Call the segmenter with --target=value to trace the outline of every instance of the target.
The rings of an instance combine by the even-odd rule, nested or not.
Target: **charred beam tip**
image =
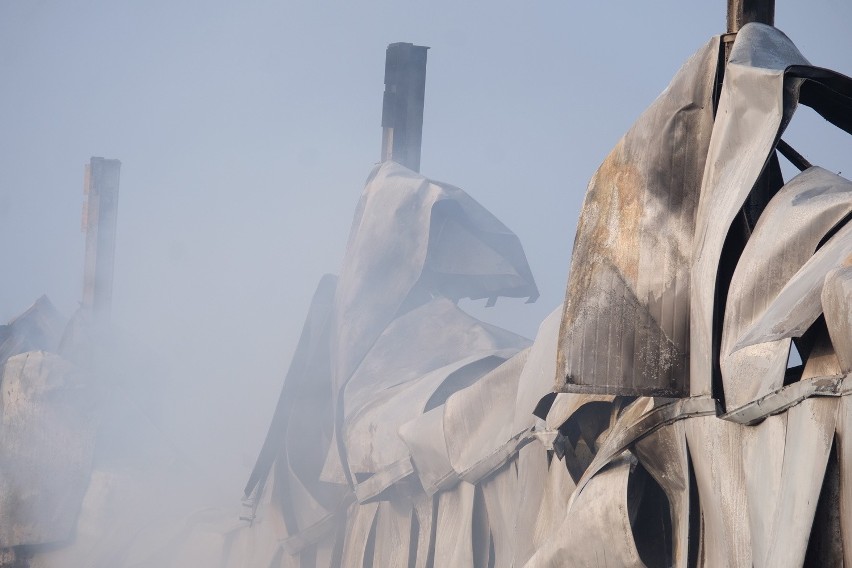
[[[811,168],[812,164],[804,157],[782,139],[779,139],[776,148],[788,161],[801,171]]]
[[[735,33],[741,29],[746,23],[762,23],[767,25],[774,26],[775,12],[775,0],[728,0],[727,5],[727,33]]]
[[[386,52],[382,121],[383,133],[381,162],[394,161],[403,165],[414,171],[419,171],[421,151],[427,53],[429,47],[415,45],[411,43],[399,42],[388,44]]]
[[[118,205],[121,161],[93,156],[85,166],[84,177],[84,190],[85,198],[82,227],[86,235],[86,244],[84,268],[84,279],[82,305],[84,309],[95,314],[100,322],[108,321],[112,302],[117,210]]]

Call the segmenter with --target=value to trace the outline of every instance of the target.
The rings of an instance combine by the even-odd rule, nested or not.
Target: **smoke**
[[[0,70],[6,86],[0,95],[0,322],[9,321],[45,293],[67,318],[75,314],[81,293],[84,240],[80,229],[83,165],[92,155],[122,160],[112,323],[108,336],[98,338],[97,363],[90,373],[98,387],[100,428],[95,459],[97,488],[85,505],[141,521],[119,525],[130,534],[146,519],[180,519],[206,505],[238,513],[241,490],[257,455],[315,286],[322,273],[338,273],[355,205],[368,171],[379,158],[383,55],[388,42],[409,41],[429,46],[422,172],[464,188],[519,235],[542,294],[536,305],[505,299],[487,310],[480,301],[460,304],[476,316],[529,337],[563,296],[578,209],[589,177],[620,135],[666,83],[687,53],[724,26],[724,4],[685,8],[675,1],[655,5],[583,6],[500,2],[484,10],[443,1],[425,4],[272,2],[23,2],[0,2]],[[828,0],[803,6],[779,6],[778,23],[819,66],[852,70],[852,54],[842,22],[850,21],[850,7]],[[830,144],[824,162],[852,174],[848,146]],[[637,26],[654,9],[654,30]],[[96,533],[103,524],[77,527],[79,534]],[[818,130],[803,129],[795,135],[806,142]]]

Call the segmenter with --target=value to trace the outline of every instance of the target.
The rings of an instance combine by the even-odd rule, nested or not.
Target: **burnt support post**
[[[119,187],[120,161],[93,156],[85,168],[84,192],[86,196],[83,213],[83,229],[86,234],[83,295],[82,308],[92,314],[97,322],[107,322],[111,311],[118,197]]]
[[[394,43],[388,45],[386,53],[385,80],[382,119],[383,134],[382,143],[382,161],[394,161],[414,171],[419,171],[420,167],[427,53],[428,47],[414,45],[410,43]]]
[[[775,0],[727,0],[728,7],[727,12],[727,33],[736,33],[744,24],[755,22],[770,25],[774,25],[775,10]]]
[[[775,0],[727,0],[727,33],[722,36],[724,47],[725,64],[727,62],[737,33],[745,24],[755,22],[774,26]]]

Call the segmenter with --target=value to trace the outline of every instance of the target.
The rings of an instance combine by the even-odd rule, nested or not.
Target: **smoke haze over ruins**
[[[363,181],[380,157],[384,51],[387,43],[403,41],[429,46],[421,172],[464,189],[516,233],[523,245],[541,296],[535,304],[507,298],[486,309],[483,301],[460,303],[478,317],[532,339],[541,321],[563,300],[578,213],[589,178],[617,140],[665,86],[684,60],[710,36],[725,30],[722,2],[589,4],[500,2],[477,8],[452,2],[407,3],[300,2],[64,2],[0,0],[0,243],[4,279],[0,292],[0,323],[8,321],[45,293],[65,316],[71,316],[81,297],[84,241],[80,228],[83,165],[94,155],[122,162],[112,313],[124,383],[139,396],[138,405],[154,427],[146,436],[167,441],[185,470],[201,477],[208,504],[235,505],[260,447],[316,285],[323,274],[338,272]],[[778,3],[776,23],[816,65],[848,72],[852,68],[851,5],[843,0]],[[784,137],[829,171],[852,175],[852,144],[823,126],[821,119],[806,108]]]

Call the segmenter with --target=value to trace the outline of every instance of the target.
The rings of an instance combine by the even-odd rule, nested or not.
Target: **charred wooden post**
[[[84,191],[86,196],[83,219],[83,229],[86,234],[86,242],[82,307],[100,321],[108,320],[111,311],[117,210],[119,188],[120,160],[92,157],[85,169]]]
[[[394,43],[387,46],[385,73],[385,86],[382,117],[383,136],[382,143],[382,161],[394,161],[414,171],[419,171],[420,166],[427,52],[428,47],[414,45],[410,43]]]

